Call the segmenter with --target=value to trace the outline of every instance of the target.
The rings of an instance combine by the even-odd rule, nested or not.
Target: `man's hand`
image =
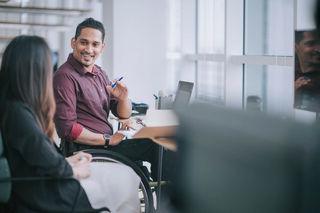
[[[135,130],[134,125],[134,121],[133,123],[132,119],[128,118],[130,119],[120,119],[119,121],[121,125],[119,129],[120,130],[127,130],[131,129]]]
[[[115,97],[120,101],[127,101],[128,97],[128,90],[126,86],[122,83],[118,81],[115,87],[113,88],[109,85],[107,86],[107,90]]]
[[[124,135],[118,132],[117,132],[111,136],[109,143],[109,145],[113,146],[117,145],[123,140],[124,136]]]
[[[114,97],[118,99],[117,111],[119,119],[120,118],[128,118],[131,116],[132,110],[131,102],[128,97],[128,90],[126,86],[122,83],[118,81],[115,87],[113,89],[109,84],[107,87],[108,92],[110,92]]]
[[[307,86],[311,85],[311,79],[309,78],[307,78],[303,76],[304,77],[299,77],[297,80],[296,79],[294,84],[295,90],[301,89],[299,88],[303,87],[309,87]]]

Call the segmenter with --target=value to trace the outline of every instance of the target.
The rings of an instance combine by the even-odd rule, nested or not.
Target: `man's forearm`
[[[120,118],[128,118],[130,117],[132,112],[132,107],[131,102],[128,98],[124,100],[119,100],[118,103],[117,108],[117,112]]]
[[[103,134],[95,133],[90,131],[90,130],[83,128],[82,132],[80,134],[74,142],[81,144],[96,146],[101,146],[105,145],[105,140]],[[109,144],[110,146],[114,146],[118,144],[123,140],[124,136],[124,135],[120,133],[116,133],[112,135],[109,140]]]
[[[103,137],[103,134],[96,133],[92,132],[89,130],[85,128],[83,128],[82,132],[80,134],[76,139],[75,142],[78,143],[89,145],[104,145],[105,143],[105,141]]]

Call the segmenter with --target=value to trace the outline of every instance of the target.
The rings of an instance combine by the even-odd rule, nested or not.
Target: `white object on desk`
[[[130,139],[135,135],[137,131],[135,130],[131,129],[129,130],[118,130],[117,132],[123,135],[128,139]]]
[[[144,123],[147,127],[152,127],[171,126],[176,126],[179,124],[178,119],[176,115],[173,110],[148,110],[146,116],[143,118],[142,119]]]

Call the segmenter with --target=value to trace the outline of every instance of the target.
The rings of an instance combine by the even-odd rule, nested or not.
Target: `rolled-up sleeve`
[[[66,75],[60,75],[58,71],[54,77],[53,85],[54,87],[54,93],[56,104],[55,123],[59,137],[68,140],[75,140],[79,136],[81,132],[83,127],[77,123],[76,104],[77,103],[76,96],[76,87],[75,83],[70,76]]]

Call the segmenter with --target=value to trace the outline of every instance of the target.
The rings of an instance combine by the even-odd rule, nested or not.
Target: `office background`
[[[153,95],[162,90],[169,93],[173,93],[177,86],[178,80],[195,81],[193,101],[208,102],[236,108],[247,108],[248,97],[253,96],[259,100],[259,108],[269,114],[275,114],[282,117],[288,117],[307,122],[315,121],[316,113],[293,109],[294,93],[293,89],[294,73],[294,30],[304,30],[314,28],[313,16],[314,0],[1,0],[0,7],[0,53],[11,38],[20,34],[35,34],[45,37],[53,51],[58,53],[58,60],[59,66],[64,62],[71,51],[70,40],[74,35],[76,25],[86,17],[90,16],[102,21],[106,29],[106,49],[98,61],[107,71],[111,79],[124,75],[124,81],[130,89],[130,96],[133,101],[149,103],[150,107],[154,107]]]

